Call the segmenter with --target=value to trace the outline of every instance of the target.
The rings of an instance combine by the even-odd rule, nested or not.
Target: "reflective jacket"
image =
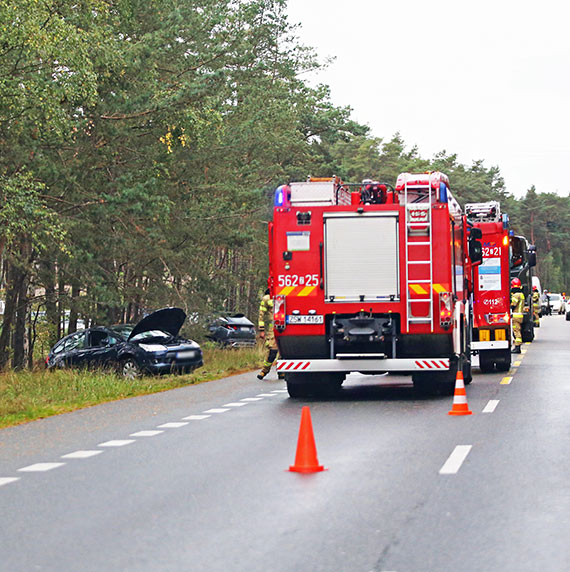
[[[522,315],[524,312],[524,306],[525,300],[524,295],[520,289],[516,288],[511,290],[511,301],[510,303],[513,314],[518,314]]]
[[[263,296],[260,304],[259,311],[258,327],[259,331],[264,331],[266,322],[268,324],[268,328],[271,329],[273,326],[273,300],[269,294]]]

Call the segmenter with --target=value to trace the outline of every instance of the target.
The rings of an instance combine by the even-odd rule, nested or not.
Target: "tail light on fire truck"
[[[486,314],[485,316],[487,323],[491,325],[500,324],[509,324],[509,313],[499,313],[497,314]]]
[[[286,323],[286,312],[285,295],[276,295],[274,301],[274,326],[278,331],[282,331],[285,327]]]
[[[452,296],[451,292],[440,292],[439,297],[440,321],[441,327],[446,329],[450,327],[452,323],[453,305]]]

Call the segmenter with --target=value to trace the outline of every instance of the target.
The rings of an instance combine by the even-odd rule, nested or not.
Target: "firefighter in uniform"
[[[535,285],[533,288],[532,299],[533,307],[533,311],[534,327],[540,327],[540,319],[539,315],[540,309],[540,295],[538,291],[538,287]]]
[[[511,302],[510,302],[512,313],[512,327],[515,345],[511,353],[521,353],[522,337],[522,327],[524,315],[524,307],[525,299],[522,291],[521,282],[517,277],[511,280]]]
[[[278,350],[273,329],[273,311],[274,303],[267,288],[262,298],[259,310],[259,315],[258,326],[260,337],[264,342],[264,345],[268,352],[261,371],[256,377],[261,380],[264,379],[270,371],[271,367],[277,356]],[[266,321],[268,327],[266,328]]]

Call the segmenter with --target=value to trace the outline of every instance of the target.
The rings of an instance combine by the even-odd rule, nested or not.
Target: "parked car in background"
[[[115,370],[126,378],[133,379],[145,373],[157,374],[170,373],[187,373],[204,364],[200,346],[195,341],[177,337],[187,315],[180,308],[164,308],[147,316],[134,326],[128,324],[106,327],[97,326],[73,333],[60,340],[50,351],[46,361],[47,369],[72,367],[95,368],[107,368]]]
[[[561,314],[565,313],[565,302],[563,296],[559,293],[555,293],[549,292],[547,295],[549,299],[551,313],[556,313]]]
[[[236,348],[243,347],[254,347],[256,344],[256,334],[254,324],[243,314],[233,314],[235,315],[221,316],[215,319],[208,327],[208,338],[224,347]]]

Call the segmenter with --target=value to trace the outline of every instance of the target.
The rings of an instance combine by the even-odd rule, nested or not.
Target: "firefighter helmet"
[[[521,287],[521,283],[520,279],[516,278],[513,278],[511,281],[511,288],[520,287]]]
[[[532,287],[533,291],[537,291],[538,289],[539,288],[535,285]]]

